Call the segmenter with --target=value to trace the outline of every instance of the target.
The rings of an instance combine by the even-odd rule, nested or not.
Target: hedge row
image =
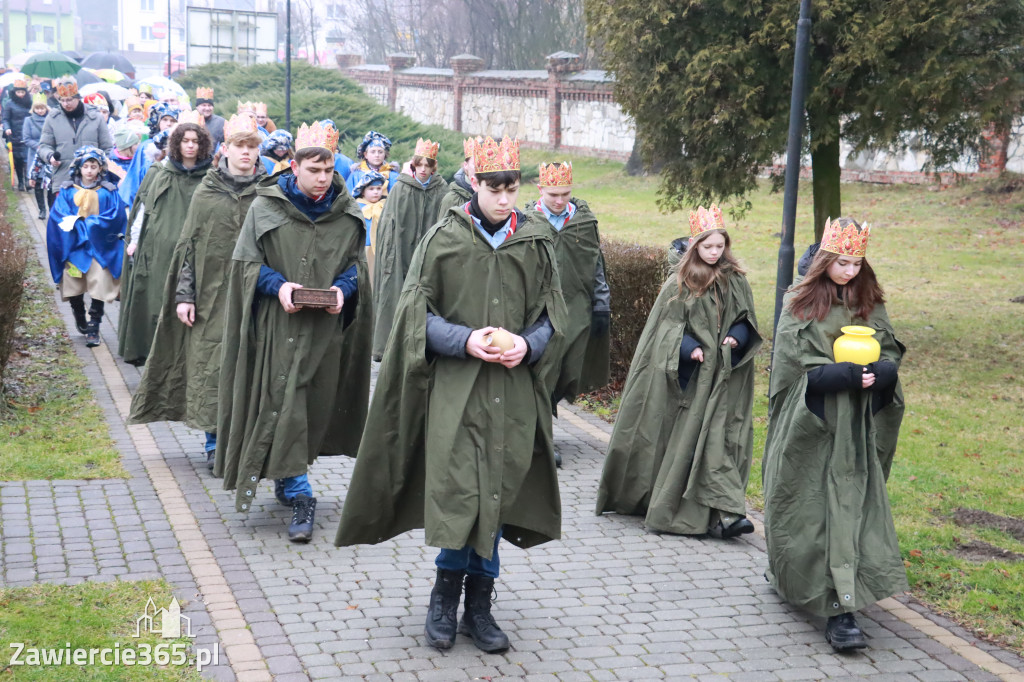
[[[5,188],[0,190],[0,412],[6,408],[6,401],[3,396],[3,376],[12,351],[15,329],[19,319],[27,260],[27,249],[19,241],[8,219],[8,196]],[[17,211],[16,205],[9,210]]]

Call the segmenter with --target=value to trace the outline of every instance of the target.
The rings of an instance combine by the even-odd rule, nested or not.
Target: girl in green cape
[[[821,244],[803,280],[788,292],[776,332],[770,390],[769,423],[763,465],[766,535],[769,563],[766,577],[783,599],[818,616],[827,617],[826,638],[837,651],[866,647],[866,640],[854,617],[855,611],[908,588],[886,489],[904,408],[898,370],[905,349],[895,335],[885,309],[883,292],[865,256],[869,230],[847,217],[828,222]],[[871,327],[880,346],[880,360],[866,365],[834,361],[833,344],[847,324]]]
[[[713,204],[710,211],[702,207],[690,214],[691,236],[689,246],[673,275],[664,283],[637,347],[626,382],[599,488],[597,513],[610,512],[644,516],[648,530],[729,538],[754,531],[745,514],[745,492],[752,456],[753,357],[763,341],[757,331],[751,289],[737,260],[733,256],[721,211]]]

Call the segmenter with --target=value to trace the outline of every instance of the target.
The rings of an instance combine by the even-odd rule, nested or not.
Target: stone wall
[[[561,104],[562,144],[571,147],[606,149],[613,153],[623,154],[627,156],[631,153],[635,136],[635,130],[632,120],[622,112],[620,107],[612,102],[592,102],[576,100],[563,100]]]
[[[436,124],[450,129],[454,129],[454,111],[453,102],[450,91],[443,89],[400,85],[396,90],[395,105],[395,110],[408,116],[419,123],[428,124]]]
[[[522,97],[507,95],[492,95],[480,92],[466,92],[463,99],[463,113],[462,130],[472,135],[490,136],[496,138],[506,135],[528,141],[541,143],[549,139],[550,131],[550,122],[547,99],[535,97]]]

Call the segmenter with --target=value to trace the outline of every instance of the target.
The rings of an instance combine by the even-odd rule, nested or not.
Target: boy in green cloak
[[[448,185],[448,191],[441,200],[438,212],[437,220],[443,219],[449,208],[453,206],[462,205],[472,199],[473,191],[471,183],[474,172],[473,150],[476,144],[482,140],[479,136],[475,138],[471,137],[464,140],[464,160],[462,166],[454,175],[453,182]]]
[[[366,232],[362,214],[332,166],[338,134],[335,128],[317,123],[299,128],[292,167],[260,183],[235,248],[229,277],[227,311],[222,351],[215,474],[224,476],[224,489],[237,489],[236,510],[249,511],[260,477],[274,478],[277,501],[293,509],[289,540],[306,543],[312,538],[316,501],[306,471],[319,455],[354,454],[358,448],[368,404],[371,303],[365,293],[369,287],[365,249]],[[334,290],[337,304],[326,308],[304,308],[293,303],[293,291],[305,287]]]
[[[479,649],[492,653],[509,648],[509,640],[492,618],[490,596],[499,571],[498,541],[503,537],[517,546],[528,547],[560,537],[560,502],[553,456],[551,397],[560,366],[562,337],[566,321],[550,229],[514,209],[520,181],[518,142],[505,138],[499,145],[489,138],[475,149],[474,198],[453,208],[426,234],[416,250],[396,313],[395,330],[385,353],[335,544],[377,543],[414,528],[425,528],[426,543],[441,548],[426,621],[426,642],[439,649],[452,648],[457,632],[470,635]],[[465,612],[460,623],[455,619],[465,581]]]
[[[254,118],[244,115],[234,115],[221,129],[226,138],[221,145],[216,166],[209,170],[193,195],[182,232],[172,257],[163,292],[164,301],[150,354],[137,391],[133,397],[130,423],[146,423],[156,421],[181,421],[206,433],[205,449],[208,468],[213,469],[216,435],[221,349],[226,309],[226,282],[233,250],[248,210],[256,195],[257,183],[267,175],[259,160],[260,140]]]
[[[573,183],[571,162],[540,164],[538,186],[540,198],[527,209],[531,217],[550,224],[558,261],[559,277],[569,316],[566,332],[566,350],[552,402],[556,410],[558,401],[564,398],[571,403],[577,395],[605,386],[609,381],[610,291],[606,280],[597,219],[585,201],[573,195]],[[556,466],[561,466],[561,455],[555,451]]]
[[[373,298],[375,322],[372,355],[375,360],[380,360],[391,331],[397,305],[414,251],[425,233],[437,220],[439,203],[446,193],[448,185],[436,171],[439,143],[418,139],[412,160],[389,192],[387,205],[381,217],[375,244],[376,262],[373,283]]]

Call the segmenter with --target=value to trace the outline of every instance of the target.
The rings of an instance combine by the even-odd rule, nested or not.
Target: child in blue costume
[[[357,162],[351,166],[351,173],[346,183],[350,193],[367,173],[375,172],[380,174],[387,179],[387,186],[385,194],[391,190],[399,175],[399,165],[386,161],[392,144],[387,137],[375,131],[369,131],[357,148]]]
[[[372,281],[374,268],[376,235],[377,227],[386,202],[384,194],[385,176],[375,171],[362,174],[361,180],[350,190],[360,209],[364,218],[366,229],[366,247],[369,273]]]
[[[70,302],[78,331],[86,335],[86,345],[91,348],[99,345],[98,329],[104,312],[104,304],[114,301],[119,293],[124,250],[121,236],[127,231],[127,212],[113,184],[103,180],[103,170],[107,165],[106,153],[94,147],[86,146],[77,150],[71,168],[71,179],[60,188],[50,212],[47,227],[47,246],[51,275],[59,286],[62,299]],[[84,296],[87,292],[91,299],[88,323],[85,314]]]
[[[294,145],[293,136],[286,130],[277,130],[272,133],[260,145],[261,160],[268,175],[272,175],[284,169],[290,169],[290,162],[294,155]]]
[[[137,149],[131,163],[126,171],[126,175],[119,184],[118,191],[124,204],[130,207],[133,203],[138,190],[141,185],[146,173],[160,154],[169,138],[169,130],[176,122],[181,112],[175,105],[165,102],[160,102],[151,106],[149,121],[151,139]]]

